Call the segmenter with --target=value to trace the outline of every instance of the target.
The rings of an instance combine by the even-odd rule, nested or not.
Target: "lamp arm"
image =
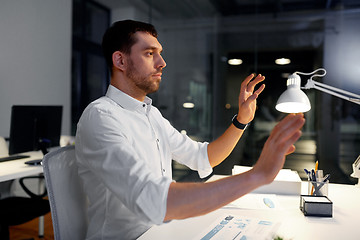
[[[305,89],[309,89],[314,88],[316,89],[327,93],[338,97],[349,101],[360,105],[360,95],[356,94],[334,87],[321,83],[315,81],[311,79],[310,78],[304,88]]]

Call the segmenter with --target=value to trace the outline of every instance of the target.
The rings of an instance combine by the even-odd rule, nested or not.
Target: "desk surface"
[[[351,240],[360,239],[359,227],[360,217],[360,187],[352,185],[329,184],[329,192],[328,197],[333,203],[333,218],[307,217],[299,210],[300,197],[295,195],[277,195],[278,201],[283,208],[280,210],[255,210],[235,208],[222,208],[206,215],[198,217],[182,220],[176,220],[166,224],[152,227],[139,238],[140,240],[161,239],[170,239],[174,240],[193,239],[212,224],[220,217],[226,214],[264,219],[276,220],[282,222],[277,234],[287,240],[332,239],[342,239]],[[303,181],[302,186],[302,191],[306,191],[306,185]]]
[[[35,166],[30,166],[24,163],[27,161],[38,159],[42,159],[43,155],[40,151],[36,151],[34,152],[22,153],[25,155],[30,155],[30,158],[26,158],[22,159],[9,161],[0,163],[0,182],[19,178],[27,176],[35,175],[39,174],[43,172],[43,168],[41,165]]]

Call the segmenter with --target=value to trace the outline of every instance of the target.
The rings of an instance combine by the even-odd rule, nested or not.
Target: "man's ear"
[[[118,69],[124,71],[125,69],[125,62],[124,55],[123,53],[119,51],[115,51],[112,55],[113,66]]]

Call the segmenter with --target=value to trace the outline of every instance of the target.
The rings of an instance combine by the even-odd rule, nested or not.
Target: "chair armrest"
[[[45,186],[43,193],[39,194],[34,193],[31,191],[29,189],[25,184],[24,181],[28,179],[44,179],[44,176],[31,176],[27,177],[24,177],[19,179],[19,182],[24,191],[32,198],[42,198],[46,196],[47,194],[47,190]]]

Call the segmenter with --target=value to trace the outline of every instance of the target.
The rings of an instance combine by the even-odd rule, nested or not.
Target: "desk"
[[[33,152],[29,152],[21,154],[24,155],[29,155],[30,157],[31,158],[27,158],[9,161],[0,163],[0,182],[16,179],[23,177],[34,175],[37,175],[43,172],[43,168],[41,165],[35,166],[30,166],[24,163],[27,161],[38,159],[42,159],[43,155],[41,151],[35,151]]]
[[[26,161],[34,160],[43,158],[43,155],[41,151],[34,151],[30,152],[23,153],[20,155],[28,155],[31,157],[21,159],[8,161],[0,163],[0,182],[17,179],[20,178],[34,175],[38,175],[41,173],[43,173],[43,169],[42,165],[34,166],[25,164]],[[43,237],[44,233],[44,217],[40,215],[39,220],[39,231],[38,235]]]
[[[181,240],[189,240],[194,238],[220,217],[226,214],[245,216],[263,219],[276,219],[280,221],[281,225],[277,234],[287,240],[307,240],[311,239],[315,240],[328,239],[333,240],[342,239],[351,240],[360,239],[359,222],[360,224],[360,188],[353,185],[329,184],[329,192],[328,197],[333,203],[333,218],[305,217],[299,209],[300,197],[293,195],[277,195],[278,200],[283,209],[281,210],[256,210],[233,208],[222,208],[203,216],[191,218],[183,220],[175,220],[163,225],[152,227],[139,238],[139,240],[164,239]],[[307,191],[306,183],[302,181],[302,192]]]

